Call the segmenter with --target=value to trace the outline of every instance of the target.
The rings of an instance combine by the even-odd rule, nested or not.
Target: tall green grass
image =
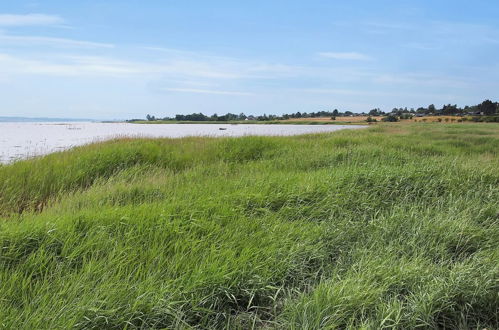
[[[0,326],[6,328],[46,329],[61,328],[129,329],[142,328],[275,328],[298,329],[339,328],[499,328],[499,127],[491,125],[413,124],[409,125],[381,125],[367,129],[291,137],[272,137],[157,139],[123,139],[81,147],[68,151],[0,167]]]

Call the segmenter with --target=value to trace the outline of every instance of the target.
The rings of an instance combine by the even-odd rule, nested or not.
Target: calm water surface
[[[215,137],[224,136],[267,135],[293,135],[336,131],[342,129],[358,129],[366,126],[328,125],[274,125],[240,124],[236,125],[224,124],[155,124],[151,125],[143,124],[111,123],[0,123],[0,163],[6,163],[17,160],[63,150],[76,146],[119,137],[168,137],[175,138],[189,136],[211,136]]]

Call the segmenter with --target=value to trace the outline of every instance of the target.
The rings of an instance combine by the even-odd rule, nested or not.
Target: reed
[[[283,137],[151,139],[123,139],[90,145],[0,167],[0,325],[5,328],[96,328],[100,329],[169,328],[272,328],[307,329],[330,328],[498,328],[499,320],[499,130],[495,124],[415,124],[383,124],[363,130],[346,130],[333,133]]]

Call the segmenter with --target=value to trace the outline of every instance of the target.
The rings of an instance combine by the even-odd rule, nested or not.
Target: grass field
[[[15,329],[225,328],[239,329],[262,328],[296,329],[343,328],[449,328],[499,328],[499,125],[475,124],[412,123],[407,125],[381,124],[362,130],[347,130],[334,133],[288,137],[199,138],[114,140],[0,167],[0,328]]]

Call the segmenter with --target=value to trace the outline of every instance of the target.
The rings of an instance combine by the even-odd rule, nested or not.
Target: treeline
[[[427,107],[420,107],[416,109],[413,108],[409,109],[407,107],[403,108],[393,108],[390,113],[383,112],[379,109],[373,109],[367,114],[371,116],[390,115],[389,114],[400,116],[408,113],[418,115],[432,115],[436,116],[441,115],[483,115],[487,116],[499,114],[499,102],[493,102],[489,100],[486,100],[479,104],[472,106],[459,107],[456,105],[447,104],[442,106],[442,108],[437,108],[432,104]]]
[[[368,112],[356,113],[349,111],[340,112],[337,108],[332,111],[301,112],[279,115],[266,114],[255,116],[242,113],[238,114],[228,113],[224,115],[220,115],[214,114],[209,116],[202,113],[182,114],[178,114],[173,117],[157,117],[148,114],[145,118],[149,121],[155,121],[159,120],[166,121],[243,121],[247,120],[256,121],[261,121],[284,120],[295,118],[309,118],[328,117],[332,119],[344,116],[396,116],[404,119],[404,117],[421,116],[457,115],[466,116],[464,115],[479,116],[490,116],[499,115],[499,102],[493,102],[488,99],[479,104],[472,106],[459,107],[456,105],[447,104],[439,108],[432,104],[426,107],[412,108],[393,108],[391,112],[385,112],[376,107]],[[144,119],[133,119],[129,122],[140,121]]]
[[[294,118],[310,118],[325,117],[348,116],[359,115],[361,114],[356,114],[350,111],[341,112],[336,109],[332,111],[321,111],[306,113],[308,112],[299,112],[288,114],[279,115],[265,114],[256,116],[254,115],[247,115],[243,113],[238,114],[228,113],[224,115],[219,115],[215,114],[210,116],[205,115],[202,113],[197,113],[182,115],[184,114],[178,114],[173,117],[157,117],[148,114],[145,118],[149,121],[155,121],[159,120],[168,121],[241,121],[248,120],[259,121],[280,120],[284,120]],[[139,121],[142,119],[133,119],[129,121]]]

